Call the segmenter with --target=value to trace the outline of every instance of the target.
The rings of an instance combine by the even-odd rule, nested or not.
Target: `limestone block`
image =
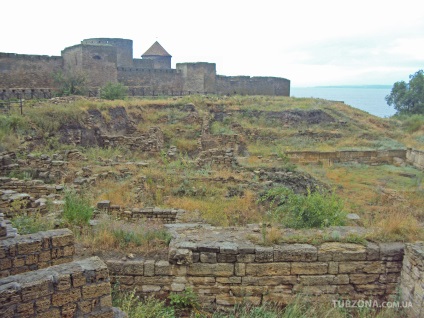
[[[191,264],[193,260],[192,255],[192,251],[188,249],[182,249],[170,248],[169,252],[168,259],[171,264],[186,265],[187,265]]]
[[[305,285],[307,286],[301,285],[298,285],[294,286],[293,291],[299,293],[299,292],[310,295],[318,296],[324,294],[335,294],[338,286],[334,285],[315,285],[311,286]]]
[[[330,242],[324,243],[319,247],[318,252],[318,261],[345,261],[366,260],[367,256],[366,249],[363,245],[349,243]]]
[[[156,285],[160,286],[169,285],[175,280],[172,277],[168,276],[155,276],[151,277],[141,276],[135,276],[134,279],[134,283],[139,286],[144,285]]]
[[[400,273],[402,269],[402,262],[400,261],[396,261],[398,262],[386,262],[386,272],[389,273]]]
[[[32,281],[25,282],[21,284],[22,292],[22,299],[24,302],[27,301],[45,296],[53,294],[53,285],[50,277],[39,277],[35,276]]]
[[[379,280],[380,276],[379,274],[351,274],[349,275],[350,283],[353,284],[361,284],[361,285],[373,283]]]
[[[331,274],[338,274],[339,270],[339,264],[338,262],[334,262],[330,261],[329,263],[328,261],[328,273]]]
[[[81,293],[80,289],[73,288],[65,291],[57,292],[53,293],[52,298],[52,306],[58,307],[63,306],[63,305],[68,303],[75,302],[81,298]]]
[[[298,279],[297,276],[292,275],[294,276],[250,276],[242,277],[242,284],[245,285],[263,285],[268,286],[289,285],[293,285],[298,283]]]
[[[345,274],[340,274],[342,275],[309,275],[305,276],[301,275],[300,278],[300,283],[304,285],[326,285],[324,284],[333,285],[340,285],[349,284],[349,276]]]
[[[144,262],[142,261],[129,261],[111,260],[107,260],[107,265],[111,274],[114,275],[119,275],[123,276],[128,275],[144,275]]]
[[[232,255],[238,254],[238,248],[237,244],[226,242],[225,242],[220,245],[220,253],[225,254],[234,254]]]
[[[191,276],[187,277],[188,282],[195,286],[200,285],[215,285],[216,279],[215,277],[189,277]]]
[[[237,255],[233,254],[223,254],[219,253],[218,255],[217,253],[217,261],[220,263],[235,263],[237,260]]]
[[[110,295],[111,290],[110,283],[108,282],[103,282],[105,283],[101,283],[84,286],[82,288],[82,295],[85,300],[99,297],[107,295]]]
[[[2,308],[6,308],[10,306],[18,303],[21,302],[20,287],[17,283],[13,282],[9,282],[11,283],[3,284],[0,288],[0,307]]]
[[[0,270],[4,270],[9,269],[12,267],[12,261],[9,259],[0,259]]]
[[[66,274],[60,274],[59,272],[59,274],[55,280],[55,281],[54,285],[56,289],[60,291],[70,289],[71,287],[71,277],[69,274],[65,273]]]
[[[73,303],[69,303],[62,306],[61,311],[61,316],[64,317],[75,317],[75,316],[77,309],[77,304]]]
[[[264,294],[268,293],[268,287],[266,286],[231,286],[230,289],[230,293],[234,296],[240,297],[264,295]]]
[[[170,275],[170,272],[171,266],[168,261],[162,260],[161,261],[157,261],[155,265],[155,275],[159,275],[161,276],[166,275]]]
[[[35,253],[41,250],[41,239],[37,240],[32,240],[29,238],[27,239],[18,241],[17,246],[19,255],[26,255],[30,254]]]
[[[353,294],[355,293],[355,290],[353,286],[351,285],[338,285],[336,291],[339,294],[348,294],[352,297],[351,299],[356,299],[354,298],[353,298]],[[359,299],[363,299],[363,296],[361,295],[360,294]]]
[[[134,283],[134,276],[111,276],[111,283],[113,284],[117,284],[118,286],[123,285],[133,285]]]
[[[170,290],[174,292],[181,292],[185,290],[186,285],[181,283],[172,283],[171,286]]]
[[[205,263],[217,263],[217,253],[211,252],[201,252],[200,255],[200,262]]]
[[[162,289],[161,288],[160,286],[152,285],[142,285],[141,287],[141,291],[145,293],[149,293],[158,292]]]
[[[241,284],[242,280],[242,278],[241,277],[233,276],[231,277],[217,277],[216,280],[217,283],[226,284]]]
[[[188,275],[193,276],[215,276],[217,277],[222,276],[226,277],[227,276],[233,276],[234,274],[234,264],[228,263],[219,263],[213,264],[199,263],[195,263],[188,266]]]
[[[305,274],[318,275],[327,274],[328,272],[328,263],[319,262],[307,263],[303,263],[293,262],[291,266],[291,273],[292,275]]]
[[[242,263],[235,263],[235,275],[238,276],[245,276],[246,274],[246,264]]]
[[[51,239],[53,248],[54,247],[65,246],[74,244],[74,237],[72,231],[68,229],[63,229],[59,230],[55,230],[52,234],[52,238]]]
[[[108,210],[110,208],[111,202],[108,200],[104,200],[97,203],[97,209],[102,210]]]
[[[85,276],[84,276],[82,272],[75,272],[71,274],[72,280],[72,286],[75,287],[80,287],[86,284],[86,280],[87,280]]]
[[[154,276],[155,274],[155,261],[153,260],[146,260],[144,263],[144,276]]]
[[[256,255],[254,254],[240,254],[238,255],[237,256],[237,262],[244,263],[251,263],[255,262],[255,259]]]
[[[43,297],[35,300],[35,308],[37,313],[46,311],[47,310],[50,308],[51,300],[52,299],[48,296],[49,297]]]
[[[406,244],[394,242],[396,243],[379,243],[380,249],[381,260],[392,261],[398,261],[403,259],[405,245]]]
[[[380,274],[385,273],[385,269],[384,262],[378,261],[354,261],[350,262],[340,262],[339,265],[339,273],[371,273]]]
[[[368,242],[367,247],[366,245],[367,260],[372,261],[376,260],[380,260],[380,249],[379,245],[371,242]]]
[[[317,261],[317,248],[311,245],[307,244],[284,244],[286,245],[278,246],[274,251],[274,262],[301,261],[309,262],[310,261]]]
[[[290,275],[290,263],[271,263],[259,264],[253,263],[250,263],[246,264],[246,275],[257,276],[275,276]]]
[[[255,262],[261,263],[272,262],[273,262],[274,251],[272,247],[256,247],[255,250]]]

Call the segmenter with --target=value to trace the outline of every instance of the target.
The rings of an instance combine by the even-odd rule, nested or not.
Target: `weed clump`
[[[268,212],[271,219],[288,227],[297,229],[302,228],[319,228],[331,226],[337,226],[344,225],[346,218],[346,214],[343,201],[333,192],[319,191],[319,190],[312,192],[309,188],[306,195],[297,194],[291,189],[283,187],[276,187],[266,192],[260,199],[261,202],[269,201],[269,210]]]
[[[70,225],[83,226],[88,224],[93,215],[94,210],[91,206],[89,201],[87,197],[78,194],[72,190],[66,190],[65,195],[64,202],[65,200],[64,208],[62,216],[66,223]]]

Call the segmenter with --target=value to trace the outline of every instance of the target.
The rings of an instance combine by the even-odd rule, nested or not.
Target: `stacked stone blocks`
[[[37,271],[8,277],[0,280],[0,317],[11,317],[95,317],[110,318],[114,317],[112,308],[111,291],[107,267],[97,256],[85,260],[54,266]]]
[[[406,244],[405,251],[405,256],[403,260],[403,264],[401,276],[401,282],[400,286],[402,301],[406,304],[411,303],[412,307],[408,308],[408,317],[418,318],[424,316],[424,242],[418,242],[416,243],[412,243]]]
[[[74,237],[72,232],[68,229],[62,229],[40,232],[34,234],[18,236],[11,239],[5,239],[0,241],[0,276],[4,277],[44,268],[55,265],[71,262],[75,251],[74,246]]]
[[[219,245],[207,244],[200,245],[190,242],[182,242],[170,248],[168,260],[124,261],[111,259],[107,263],[113,279],[122,289],[131,290],[135,288],[143,294],[154,293],[158,295],[165,295],[170,292],[179,292],[191,287],[199,296],[202,303],[212,308],[221,308],[228,309],[236,304],[247,300],[257,305],[265,301],[271,301],[287,304],[299,293],[336,299],[355,299],[374,298],[387,300],[391,295],[395,295],[401,271],[403,254],[403,244],[376,244],[370,243],[366,246],[355,244],[331,242],[315,246],[307,244],[288,244],[270,247],[224,243]]]

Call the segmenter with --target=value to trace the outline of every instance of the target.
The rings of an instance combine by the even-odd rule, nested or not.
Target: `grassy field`
[[[328,240],[333,238],[281,237],[280,229],[290,226],[299,228],[312,226],[325,227],[329,219],[338,224],[340,214],[355,213],[361,217],[358,224],[370,230],[365,237],[348,238],[351,242],[378,241],[414,241],[423,239],[424,172],[405,165],[324,164],[296,165],[290,163],[285,152],[294,151],[376,150],[415,148],[424,150],[424,116],[379,118],[344,104],[320,99],[280,97],[246,96],[219,97],[210,95],[176,98],[132,99],[117,101],[81,98],[44,101],[31,101],[25,104],[23,117],[15,111],[0,115],[0,152],[15,151],[19,160],[30,154],[34,156],[59,154],[71,149],[77,149],[85,160],[70,161],[64,178],[57,181],[70,188],[74,179],[89,171],[90,175],[106,174],[110,176],[82,188],[83,195],[68,192],[63,213],[56,213],[54,220],[43,221],[42,215],[17,217],[13,221],[23,234],[61,225],[66,225],[75,231],[79,245],[93,253],[103,248],[123,254],[133,253],[144,254],[165,250],[170,238],[161,225],[145,223],[137,225],[103,215],[93,214],[92,208],[98,201],[108,200],[127,209],[135,207],[167,207],[185,209],[184,222],[200,221],[219,226],[245,225],[251,223],[271,223],[267,233],[267,244],[296,241],[309,242]],[[164,144],[162,151],[151,153],[136,151],[122,145],[116,147],[82,146],[78,143],[66,142],[63,136],[70,132],[96,130],[111,135],[123,135],[123,126],[115,127],[118,122],[131,127],[131,136],[135,137],[148,132],[151,127],[157,127],[163,132]],[[238,134],[239,152],[235,155],[239,165],[222,166],[211,164],[199,166],[196,161],[201,150],[200,139],[206,135],[215,138]],[[254,317],[296,317],[297,313],[305,317],[316,317],[320,309],[305,303],[299,303],[285,309],[270,307],[255,309],[264,312]],[[291,182],[290,175],[324,185],[314,194],[307,195],[287,192],[284,181],[273,179],[266,173],[277,173]],[[332,317],[394,317],[384,312],[347,312],[332,310]],[[115,119],[111,111],[118,107],[124,108],[126,116]],[[287,215],[302,214],[301,223],[288,222]],[[91,218],[97,218],[98,225],[94,231],[89,224]],[[233,317],[248,317],[246,307]],[[169,157],[167,150],[176,146],[177,153]],[[9,176],[29,178],[30,174],[16,173]],[[324,215],[332,209],[338,209],[339,215]],[[164,309],[163,316],[172,317],[175,313]],[[161,311],[161,305],[156,302],[152,306]],[[331,207],[322,203],[328,201],[335,202]],[[86,211],[79,216],[77,211]]]
[[[215,225],[240,225],[263,221],[264,211],[258,203],[258,192],[248,184],[253,181],[250,170],[259,169],[274,169],[303,171],[328,184],[344,200],[347,211],[361,215],[363,225],[368,227],[383,226],[392,228],[394,224],[384,224],[385,215],[407,215],[406,220],[422,222],[422,185],[423,173],[410,167],[378,166],[367,166],[358,164],[326,166],[322,165],[296,166],[288,163],[284,155],[285,151],[324,151],[345,150],[400,149],[408,147],[424,148],[424,118],[419,116],[409,117],[379,118],[341,103],[327,101],[320,99],[255,96],[247,97],[243,96],[221,97],[211,95],[159,99],[130,99],[122,101],[109,101],[94,99],[76,98],[69,101],[32,101],[24,106],[24,116],[14,113],[0,116],[0,151],[18,151],[18,156],[24,156],[28,153],[50,155],[69,149],[77,148],[88,160],[70,163],[67,182],[72,181],[82,167],[89,167],[93,174],[101,174],[111,170],[117,172],[125,169],[130,173],[118,179],[106,179],[86,190],[92,204],[106,199],[123,206],[156,206],[181,208],[189,211],[187,218],[200,219]],[[151,127],[159,127],[164,135],[164,151],[156,154],[136,152],[120,146],[114,148],[84,147],[60,141],[65,129],[85,129],[91,125],[87,112],[96,111],[100,114],[99,128],[111,133],[110,128],[114,122],[110,110],[119,106],[125,108],[128,119],[135,130],[134,135],[146,133]],[[199,167],[194,163],[200,150],[198,141],[205,126],[213,136],[237,134],[246,151],[238,158],[241,168]],[[150,165],[140,168],[125,162],[144,160]],[[168,158],[165,150],[174,145],[178,151],[176,156]],[[229,189],[239,188],[240,195],[228,196]],[[103,165],[104,160],[115,161],[112,167]],[[213,182],[220,179],[230,179],[225,182]],[[280,160],[264,160],[273,157]]]

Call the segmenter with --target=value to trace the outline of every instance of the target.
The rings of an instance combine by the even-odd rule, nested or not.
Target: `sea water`
[[[335,87],[291,87],[291,97],[307,97],[320,98],[337,101],[342,101],[346,104],[362,110],[379,117],[390,117],[396,113],[395,109],[387,104],[385,97],[390,94],[392,88],[388,86],[376,87],[367,87],[361,86],[359,87],[341,86]]]

